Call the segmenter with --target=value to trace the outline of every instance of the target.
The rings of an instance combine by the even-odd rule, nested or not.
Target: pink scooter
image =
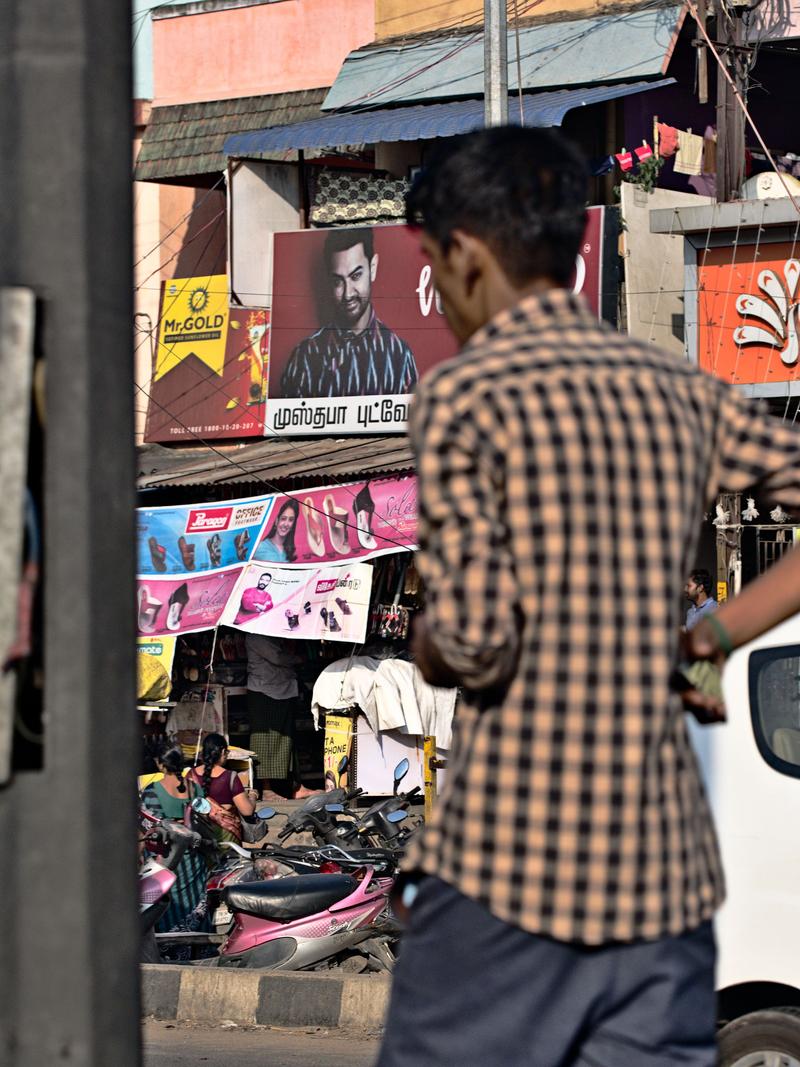
[[[282,970],[321,969],[350,961],[353,969],[391,970],[394,962],[392,924],[388,909],[388,895],[393,883],[392,878],[376,877],[372,867],[367,866],[353,874],[312,874],[231,885],[221,894],[233,916],[233,927],[220,948],[220,955],[199,965]]]

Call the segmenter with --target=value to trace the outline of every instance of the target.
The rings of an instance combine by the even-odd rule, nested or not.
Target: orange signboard
[[[787,242],[708,249],[698,261],[698,361],[700,368],[734,384],[765,385],[798,378],[800,294],[800,259],[795,258],[800,251],[792,242]]]

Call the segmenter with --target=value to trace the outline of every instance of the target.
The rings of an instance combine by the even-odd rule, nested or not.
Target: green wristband
[[[715,634],[720,651],[727,657],[733,652],[734,646],[731,638],[727,630],[714,614],[710,613],[705,616],[705,620],[711,627]]]

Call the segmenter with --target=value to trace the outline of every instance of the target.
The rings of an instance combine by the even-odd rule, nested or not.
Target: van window
[[[794,645],[758,651],[751,654],[749,664],[749,683],[751,712],[756,740],[761,753],[768,763],[778,771],[791,776],[800,777],[800,646]]]

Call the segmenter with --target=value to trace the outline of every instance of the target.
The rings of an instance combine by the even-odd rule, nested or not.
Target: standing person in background
[[[447,320],[464,348],[423,380],[412,407],[409,431],[418,462],[420,571],[426,585],[426,608],[413,637],[416,662],[428,683],[462,688],[445,788],[421,835],[409,846],[402,899],[410,909],[378,1067],[678,1067],[712,1067],[716,1064],[713,913],[724,897],[716,838],[679,698],[669,689],[681,637],[679,596],[696,549],[704,513],[717,492],[757,486],[760,495],[800,507],[800,431],[775,420],[719,379],[598,322],[570,284],[585,225],[586,165],[572,146],[553,131],[505,126],[454,138],[436,151],[407,196],[408,222],[418,227]]]
[[[177,880],[170,894],[170,905],[156,926],[156,931],[192,930],[197,931],[210,929],[205,904],[207,866],[203,856],[197,849],[188,849],[175,870]],[[163,778],[147,786],[141,793],[142,802],[148,811],[159,818],[183,820],[186,804],[203,794],[200,784],[192,781],[187,782],[183,776],[184,758],[180,746],[165,741],[155,757],[158,770],[163,774]]]
[[[685,625],[687,630],[691,630],[704,615],[715,610],[718,606],[717,601],[711,596],[712,584],[712,577],[709,571],[704,569],[692,570],[684,586],[684,594],[691,604],[686,613]]]
[[[247,633],[246,640],[248,672],[247,689],[247,703],[250,726],[250,748],[257,756],[258,788],[265,799],[279,800],[289,797],[299,798],[309,796],[312,792],[301,785],[295,746],[295,717],[298,711],[299,688],[297,670],[302,661],[289,642],[277,638]]]

